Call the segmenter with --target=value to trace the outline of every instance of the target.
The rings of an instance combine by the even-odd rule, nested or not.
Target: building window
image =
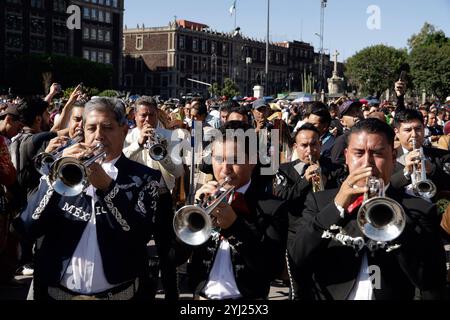
[[[223,56],[227,56],[228,54],[228,45],[227,43],[223,43],[222,46],[222,54]]]
[[[6,46],[10,48],[22,48],[22,35],[18,34],[15,34],[7,33]]]
[[[45,22],[44,18],[40,17],[33,17],[33,15],[30,19],[30,32],[35,34],[39,34],[41,35],[45,34]]]
[[[141,35],[137,35],[136,38],[136,49],[138,50],[142,50],[143,48],[143,36]]]
[[[97,20],[97,9],[93,8],[91,10],[91,16],[92,20]]]
[[[7,12],[6,15],[6,29],[13,30],[21,31],[23,27],[23,21],[21,12]]]
[[[91,40],[97,40],[97,29],[93,28],[91,30]]]
[[[98,52],[98,62],[100,63],[104,63],[104,52]]]
[[[109,31],[105,31],[105,36],[104,38],[106,42],[110,42],[111,40],[111,32]]]
[[[98,61],[97,60],[97,51],[94,51],[94,50],[90,52],[90,60],[94,62]]]
[[[99,10],[98,13],[98,19],[100,22],[104,22],[104,12],[101,10]]]
[[[103,30],[99,29],[98,32],[98,39],[99,41],[103,41],[104,39],[103,34]]]
[[[215,41],[212,41],[211,44],[211,53],[216,53],[217,49],[217,45]]]
[[[109,12],[105,12],[105,22],[107,23],[111,23],[111,13]]]
[[[36,8],[44,8],[44,1],[42,0],[31,0],[31,7]]]
[[[83,17],[87,19],[91,18],[90,17],[90,12],[89,8],[84,7],[83,10]]]
[[[198,52],[198,39],[193,39],[193,42],[192,49],[194,52]]]
[[[202,40],[202,51],[203,53],[207,53],[207,40]]]
[[[111,62],[111,53],[107,52],[105,54],[105,63],[110,64]]]
[[[182,50],[185,48],[185,40],[184,36],[179,36],[179,49],[183,49]]]
[[[116,8],[117,8],[118,4],[118,1],[116,0],[112,0],[112,6]]]
[[[90,35],[90,31],[88,27],[84,27],[83,30],[83,38],[85,39],[89,39]]]
[[[89,50],[85,49],[84,51],[83,49],[83,58],[89,60],[90,55]]]
[[[111,0],[105,0],[105,4],[106,6],[110,6],[111,4]]]
[[[126,76],[125,74],[124,81],[124,86],[127,87],[132,87],[133,85],[133,75],[129,74],[127,74]]]

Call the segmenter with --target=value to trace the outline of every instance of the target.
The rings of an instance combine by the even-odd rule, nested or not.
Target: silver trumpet
[[[187,205],[179,209],[175,214],[173,221],[173,226],[175,233],[180,240],[189,245],[196,246],[203,244],[209,239],[213,230],[212,222],[210,214],[224,198],[234,190],[234,186],[225,191],[219,190],[231,180],[227,177],[223,183],[217,186],[217,192],[213,195],[209,197],[200,204],[192,205]],[[212,202],[208,203],[210,199]]]
[[[35,169],[42,175],[48,175],[50,171],[51,166],[57,159],[61,158],[63,151],[67,148],[82,141],[84,137],[83,136],[82,132],[71,139],[67,141],[65,145],[59,147],[53,151],[48,153],[49,152],[42,152],[37,155],[33,158]]]
[[[437,190],[435,184],[429,179],[427,179],[426,170],[425,157],[423,152],[423,148],[421,146],[418,148],[416,139],[412,139],[413,150],[419,150],[421,164],[420,165],[420,171],[417,165],[413,165],[413,172],[411,175],[412,188],[416,195],[423,198],[429,199],[434,197]]]
[[[104,144],[98,143],[92,150],[92,154],[86,159],[82,160],[72,157],[63,157],[57,160],[52,164],[49,175],[49,180],[56,192],[64,196],[76,196],[82,192],[89,184],[87,177],[87,168],[97,160],[106,156],[106,152],[104,150]],[[94,152],[98,152],[96,156]]]
[[[168,155],[167,146],[167,140],[159,135],[155,132],[153,132],[153,133],[150,137],[149,135],[147,142],[146,147],[149,151],[149,154],[151,158],[155,161],[160,161],[167,157],[167,153]]]
[[[385,196],[383,180],[372,176],[368,178],[367,185],[369,190],[364,195],[364,200],[357,214],[357,224],[365,236],[375,241],[385,242],[393,240],[399,236],[404,230],[406,218],[405,217],[405,213],[401,205],[394,200]]]
[[[317,178],[318,179],[314,179],[315,177],[312,178],[312,191],[314,192],[323,191],[324,189],[321,167],[320,166],[319,161],[313,161],[312,155],[309,155],[309,159],[310,165],[316,164],[318,165],[318,169],[314,172],[314,174]]]

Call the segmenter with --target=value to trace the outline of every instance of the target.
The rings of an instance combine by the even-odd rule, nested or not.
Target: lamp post
[[[323,83],[323,48],[324,28],[324,17],[325,9],[327,4],[327,0],[321,0],[321,4],[320,25],[320,34],[315,33],[320,39],[320,54],[318,78],[319,82],[319,86],[318,88],[319,92],[321,91]]]
[[[270,20],[270,0],[267,0],[267,25],[266,44],[266,52],[265,71],[265,86],[266,94],[269,94],[269,88],[268,90],[269,85],[268,83],[269,63],[269,36],[270,24],[269,26]]]
[[[245,62],[246,60],[246,87],[246,95],[248,98],[249,94],[249,64],[253,63],[252,62],[252,58],[247,56]]]

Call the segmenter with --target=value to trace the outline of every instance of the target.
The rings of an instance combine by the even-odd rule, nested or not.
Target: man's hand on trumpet
[[[96,188],[100,190],[107,190],[110,185],[112,180],[104,170],[99,162],[101,160],[97,160],[97,161],[89,165],[86,170],[87,177],[90,183]],[[85,161],[88,157],[89,158],[93,156],[95,146],[90,146],[85,143],[79,143],[67,148],[63,152],[63,157],[73,157],[81,161]]]
[[[237,217],[236,214],[229,204],[223,200],[211,213],[211,217],[212,223],[214,227],[218,227],[222,229],[227,229],[233,224]],[[210,197],[216,195],[219,190],[217,188],[219,184],[217,181],[210,181],[205,184],[197,191],[195,195],[195,199],[201,203],[205,201],[207,202],[206,205],[210,205],[207,200]],[[210,202],[215,200],[213,198]]]
[[[148,141],[149,137],[153,135],[155,131],[155,129],[150,126],[152,125],[148,124],[144,124],[143,128],[140,130],[140,134],[138,140],[139,145],[142,146]]]
[[[313,180],[318,180],[319,177],[318,177],[317,173],[319,169],[319,165],[317,164],[311,164],[306,170],[304,176],[307,181],[311,183],[313,178],[315,179]]]
[[[367,178],[372,175],[372,168],[366,166],[354,170],[345,180],[342,184],[335,198],[335,203],[341,207],[345,209],[349,206],[356,196],[360,195],[368,191],[367,183]]]
[[[57,136],[49,141],[49,143],[46,148],[45,151],[45,152],[50,153],[61,147],[65,145],[69,139],[68,137],[64,136]]]
[[[404,170],[411,174],[413,173],[413,169],[415,165],[419,172],[421,169],[421,161],[419,148],[415,150],[413,150],[406,155],[405,158],[405,168]],[[426,159],[425,162],[426,169],[426,173],[429,174],[431,173],[432,169],[430,161]]]

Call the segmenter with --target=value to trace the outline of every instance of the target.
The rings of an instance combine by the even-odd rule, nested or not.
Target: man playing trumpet
[[[426,170],[426,177],[431,180],[436,187],[436,195],[441,191],[448,190],[450,175],[450,153],[440,149],[423,147],[423,154],[425,158],[421,159],[420,152],[424,139],[424,135],[423,116],[419,111],[411,109],[404,109],[396,114],[394,120],[394,130],[401,144],[397,151],[397,156],[395,168],[391,180],[392,185],[396,188],[406,188],[409,193],[415,193],[411,184],[414,179],[413,175],[414,171]],[[421,163],[424,159],[425,168],[421,168]],[[415,143],[415,149],[413,149],[413,143]],[[432,196],[432,200],[437,199]]]
[[[123,151],[128,158],[161,172],[161,179],[159,189],[161,217],[167,221],[156,231],[161,233],[160,239],[164,238],[166,241],[160,241],[158,248],[158,254],[160,262],[162,280],[165,292],[165,299],[174,300],[178,299],[178,289],[176,269],[175,263],[169,259],[167,255],[169,251],[168,245],[172,240],[174,236],[172,230],[164,227],[172,222],[173,216],[173,204],[171,192],[175,186],[175,179],[183,175],[184,171],[182,162],[176,163],[172,160],[171,153],[174,146],[174,142],[172,142],[172,131],[164,128],[158,120],[158,110],[156,102],[152,97],[147,96],[143,96],[136,100],[135,105],[136,111],[135,115],[136,127],[129,132],[126,138]],[[149,149],[152,140],[155,141],[155,135],[166,142],[162,144],[165,149],[162,159],[154,158]]]
[[[223,203],[218,204],[211,214],[213,226],[219,230],[204,244],[196,247],[192,247],[193,253],[191,262],[188,271],[197,299],[221,300],[226,299],[266,299],[269,292],[271,280],[279,273],[283,266],[285,246],[286,207],[282,201],[276,200],[251,178],[256,165],[250,160],[248,139],[244,142],[232,135],[226,135],[227,128],[247,130],[254,130],[242,122],[230,122],[222,128],[223,132],[222,139],[215,140],[212,144],[212,163],[214,176],[217,181],[211,181],[200,188],[196,193],[196,199],[200,200],[217,193],[218,183],[226,188],[234,187],[234,196]],[[244,163],[238,163],[239,155],[245,155]]]
[[[312,300],[353,300],[414,299],[417,288],[421,299],[437,299],[442,298],[445,281],[445,257],[439,237],[439,220],[435,206],[419,198],[408,195],[391,187],[389,183],[396,159],[395,152],[393,148],[394,132],[388,125],[377,119],[365,119],[354,126],[348,135],[348,146],[344,152],[349,174],[339,189],[333,189],[308,195],[294,242],[288,250],[293,263],[292,270],[299,287],[297,298]],[[361,217],[359,207],[367,204],[361,196],[368,193],[367,181],[371,176],[381,180],[380,184],[385,185],[384,189],[378,191],[396,202],[396,210],[391,206],[392,200],[386,200],[380,211],[390,211],[390,219],[381,226],[373,223],[371,229],[382,235],[391,231],[398,219],[405,228],[391,242],[373,242],[359,228],[358,223]],[[406,216],[398,215],[403,210]],[[374,210],[371,214],[376,215],[378,210]]]
[[[122,145],[128,130],[127,121],[122,109],[114,99],[100,98],[87,102],[83,115],[83,126],[85,142],[69,147],[63,151],[63,157],[72,157],[80,160],[92,152],[92,146],[102,143],[105,156],[102,163],[94,162],[86,170],[86,183],[88,187],[75,196],[63,196],[54,191],[54,185],[46,175],[42,177],[38,190],[29,200],[28,205],[21,214],[15,226],[17,230],[33,240],[44,236],[42,244],[36,256],[34,286],[35,299],[65,300],[78,299],[92,299],[125,300],[142,297],[148,288],[148,265],[146,245],[156,228],[154,220],[157,213],[158,187],[160,173],[126,158],[122,153]],[[63,180],[73,178],[73,173],[62,170],[57,176]]]

